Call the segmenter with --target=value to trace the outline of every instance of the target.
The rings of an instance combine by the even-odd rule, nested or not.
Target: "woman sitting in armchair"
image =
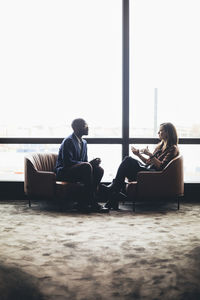
[[[122,188],[127,177],[130,182],[136,180],[137,173],[140,171],[159,171],[163,169],[171,160],[179,154],[178,143],[178,138],[176,129],[173,124],[168,122],[169,123],[161,123],[158,133],[160,141],[152,154],[147,147],[142,150],[137,149],[132,146],[131,149],[133,154],[137,156],[141,160],[135,159],[132,157],[128,156],[122,161],[117,171],[116,177],[109,186],[103,186],[104,191],[108,192],[110,196],[109,201],[104,206],[108,208],[118,209],[118,195]]]

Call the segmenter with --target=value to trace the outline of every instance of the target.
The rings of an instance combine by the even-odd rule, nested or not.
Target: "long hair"
[[[172,123],[168,122],[165,122],[167,123],[163,123],[159,125],[162,126],[167,136],[165,145],[167,145],[163,147],[169,147],[173,145],[177,145],[178,143],[178,138],[177,131],[175,127]]]

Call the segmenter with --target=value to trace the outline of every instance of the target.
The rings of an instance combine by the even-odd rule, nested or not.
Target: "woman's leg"
[[[124,183],[126,177],[130,179],[135,180],[138,172],[145,169],[146,168],[141,166],[139,162],[137,162],[139,161],[129,156],[128,156],[124,158],[124,159],[121,163],[117,171],[116,177],[115,177],[114,181],[114,185],[120,190],[122,187]]]
[[[130,179],[135,180],[138,172],[145,169],[139,161],[129,156],[130,157],[125,157],[125,158],[121,163],[117,171],[116,177],[115,178],[112,183],[108,186],[104,186],[104,192],[105,190],[108,196],[109,194],[109,199],[105,205],[105,207],[116,209],[118,209],[118,203],[122,197],[123,195],[123,201],[125,201],[125,197],[127,197],[122,193],[120,193],[121,190],[124,184],[125,180],[126,177]]]

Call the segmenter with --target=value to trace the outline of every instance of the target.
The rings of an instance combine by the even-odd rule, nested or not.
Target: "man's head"
[[[71,125],[74,132],[77,136],[82,137],[84,135],[88,135],[88,125],[84,119],[78,118],[73,120]]]

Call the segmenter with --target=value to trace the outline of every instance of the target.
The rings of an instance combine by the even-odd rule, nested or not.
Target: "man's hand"
[[[96,158],[92,160],[91,159],[90,163],[92,166],[96,166],[100,165],[101,161],[101,159],[100,158]]]

